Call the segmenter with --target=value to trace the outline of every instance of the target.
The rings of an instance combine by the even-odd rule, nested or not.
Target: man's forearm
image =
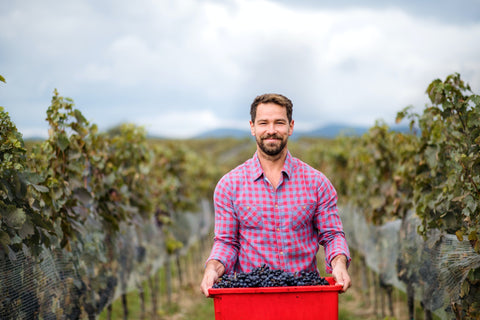
[[[347,268],[347,257],[345,255],[341,254],[334,257],[331,262],[332,269],[334,269],[337,265],[339,263],[346,268]]]
[[[225,270],[225,266],[219,261],[215,259],[211,259],[213,260],[209,260],[206,265],[205,270],[212,270],[216,272],[218,276],[219,277],[220,277],[224,274]]]

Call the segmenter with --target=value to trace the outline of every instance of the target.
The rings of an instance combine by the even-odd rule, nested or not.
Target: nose
[[[276,131],[276,127],[274,123],[272,123],[268,125],[267,129],[267,133],[270,134],[275,134],[277,130]]]

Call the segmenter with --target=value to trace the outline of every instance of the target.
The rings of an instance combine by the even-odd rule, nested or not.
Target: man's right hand
[[[217,280],[223,275],[225,271],[225,267],[224,266],[220,261],[216,260],[211,260],[207,262],[205,269],[203,278],[200,286],[203,293],[207,298],[209,296],[208,289],[210,289]]]

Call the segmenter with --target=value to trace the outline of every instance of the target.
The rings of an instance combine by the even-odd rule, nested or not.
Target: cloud
[[[458,0],[454,2],[449,0],[436,0],[433,4],[431,1],[413,0],[365,0],[361,1],[353,0],[339,0],[327,1],[305,0],[290,1],[288,0],[273,0],[274,2],[282,4],[291,8],[297,8],[305,10],[342,10],[368,8],[375,10],[394,9],[401,10],[407,14],[416,17],[417,19],[436,20],[444,24],[463,24],[478,23],[480,18],[480,7],[477,0]]]
[[[249,133],[248,118],[242,119],[221,119],[212,111],[201,110],[203,111],[196,111],[178,112],[172,111],[152,118],[148,117],[139,117],[134,120],[135,122],[144,127],[154,136],[166,137],[187,138],[193,137],[207,130],[211,130],[217,128],[232,128],[244,130]]]
[[[372,125],[377,118],[393,122],[396,112],[411,103],[421,109],[426,101],[424,90],[432,80],[458,71],[474,90],[480,89],[480,22],[468,17],[477,9],[465,14],[468,23],[455,23],[441,17],[448,14],[450,6],[443,0],[434,8],[426,20],[420,13],[426,11],[423,3],[391,1],[370,1],[367,6],[348,1],[325,5],[310,1],[293,2],[257,0],[201,1],[187,0],[131,1],[73,2],[50,0],[44,2],[26,1],[0,3],[0,41],[0,73],[7,79],[7,85],[0,87],[1,105],[5,106],[21,129],[44,127],[44,115],[55,87],[63,95],[73,98],[86,117],[103,128],[133,119],[153,130],[181,136],[204,129],[238,125],[235,119],[248,119],[249,105],[256,95],[267,92],[281,92],[293,99],[296,128],[310,128],[332,122]],[[465,9],[473,8],[470,0],[462,0]],[[451,14],[460,15],[460,11],[454,10]]]

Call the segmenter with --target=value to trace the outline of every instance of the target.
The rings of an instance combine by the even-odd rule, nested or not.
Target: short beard
[[[288,138],[284,140],[283,140],[279,137],[275,135],[271,135],[267,136],[261,137],[256,138],[257,144],[262,151],[266,154],[270,156],[275,156],[279,154],[283,151],[287,144]],[[278,139],[281,141],[280,145],[267,146],[264,142],[265,139],[269,139],[270,138]]]

